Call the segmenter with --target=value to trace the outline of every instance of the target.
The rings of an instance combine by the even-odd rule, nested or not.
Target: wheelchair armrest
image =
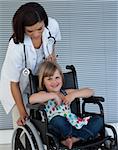
[[[32,121],[35,120],[34,122],[36,122],[36,120],[40,121],[40,123],[44,123],[44,121],[47,125],[47,114],[45,110],[45,105],[43,104],[38,103],[32,104],[28,103],[26,106],[28,107],[30,111],[29,112],[29,117]]]
[[[38,103],[32,104],[28,103],[26,106],[27,108],[32,109],[38,110],[36,109],[40,110],[44,110],[45,109],[45,105],[43,104]]]
[[[83,114],[87,113],[85,110],[85,104],[90,103],[97,104],[99,106],[100,112],[103,116],[104,115],[104,111],[103,106],[101,102],[104,102],[104,98],[102,97],[94,96],[90,96],[92,97],[86,98],[81,99],[83,100],[82,107],[82,113],[85,113]]]
[[[81,99],[85,101],[85,103],[91,103],[104,102],[105,101],[103,97],[95,96],[90,96],[92,97],[86,98]]]

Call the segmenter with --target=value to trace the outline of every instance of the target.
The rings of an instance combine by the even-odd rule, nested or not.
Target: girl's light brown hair
[[[39,83],[39,90],[46,90],[44,83],[44,77],[48,77],[53,76],[54,72],[57,70],[58,70],[62,78],[63,83],[64,81],[64,79],[62,71],[59,65],[59,64],[52,62],[48,61],[44,61],[44,62],[40,64],[39,69],[38,75]]]

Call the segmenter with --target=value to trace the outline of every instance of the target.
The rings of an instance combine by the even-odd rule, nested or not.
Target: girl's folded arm
[[[94,90],[89,88],[83,88],[79,89],[68,89],[67,92],[68,94],[72,94],[74,98],[86,98],[94,95]]]
[[[29,101],[31,104],[38,103],[44,103],[48,101],[50,99],[55,99],[56,96],[55,93],[51,92],[49,93],[44,91],[40,91],[40,92],[32,94],[29,99]]]

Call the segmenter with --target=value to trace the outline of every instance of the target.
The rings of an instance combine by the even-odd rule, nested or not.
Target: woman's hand
[[[57,56],[56,56],[52,54],[51,54],[44,60],[49,61],[56,62],[56,60]]]
[[[21,126],[24,125],[28,117],[28,116],[27,112],[23,112],[25,113],[22,113],[17,121],[17,125]]]

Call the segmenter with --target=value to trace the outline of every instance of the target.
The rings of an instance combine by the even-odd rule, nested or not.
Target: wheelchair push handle
[[[75,71],[75,67],[72,65],[67,65],[66,68],[67,69],[74,71]]]

